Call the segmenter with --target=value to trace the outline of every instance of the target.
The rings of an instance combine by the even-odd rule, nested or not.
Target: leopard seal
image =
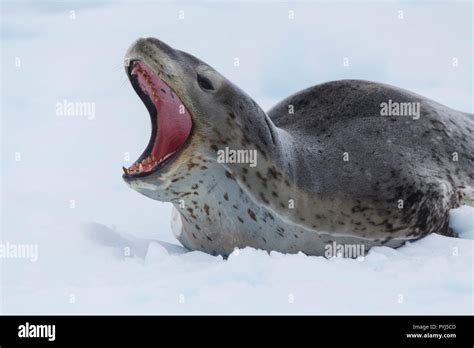
[[[265,113],[253,99],[209,65],[189,54],[175,49],[155,38],[141,38],[128,49],[125,58],[125,69],[133,87],[149,110],[153,130],[148,146],[135,163],[124,170],[123,179],[131,188],[152,199],[172,203],[176,209],[174,234],[185,247],[216,255],[228,255],[236,248],[251,247],[288,253],[302,252],[308,255],[324,255],[326,246],[333,243],[345,245],[362,245],[367,249],[380,245],[396,247],[434,232],[452,236],[448,219],[449,210],[463,204],[472,203],[474,182],[474,123],[471,115],[451,109],[427,98],[399,88],[374,82],[355,80],[334,81],[314,86],[290,96]],[[253,167],[230,156],[226,161],[218,161],[219,153],[230,150],[235,151],[254,151],[258,159]]]

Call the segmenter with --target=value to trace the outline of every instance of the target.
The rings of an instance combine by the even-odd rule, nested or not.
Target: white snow
[[[40,254],[37,262],[21,259],[4,259],[4,273],[11,282],[3,283],[3,305],[5,313],[139,313],[172,314],[282,313],[327,314],[385,314],[390,313],[473,314],[473,258],[474,208],[462,207],[453,211],[453,226],[462,226],[456,230],[462,233],[461,238],[451,238],[435,234],[397,249],[374,247],[363,260],[306,256],[302,254],[286,255],[247,248],[235,251],[227,260],[199,252],[190,252],[178,245],[159,241],[134,238],[97,223],[91,223],[76,229],[66,228],[45,232],[37,241],[40,247]]]
[[[1,243],[36,244],[38,252],[36,263],[27,258],[0,258],[0,313],[252,313],[384,314],[389,313],[473,313],[473,264],[474,208],[462,207],[452,212],[452,225],[461,235],[461,239],[433,235],[395,250],[384,247],[372,249],[363,261],[271,253],[247,248],[234,253],[227,260],[198,252],[188,252],[178,245],[170,228],[171,206],[146,199],[121,182],[121,166],[138,157],[148,140],[149,122],[145,108],[129,86],[121,64],[126,48],[138,37],[155,36],[210,63],[267,108],[284,97],[304,87],[329,80],[352,78],[381,81],[407,88],[457,109],[471,112],[472,96],[467,87],[471,85],[469,4],[438,4],[427,11],[425,7],[406,3],[407,20],[397,20],[398,4],[344,3],[345,13],[339,3],[291,4],[297,16],[289,23],[287,4],[252,4],[252,11],[240,3],[204,7],[166,2],[79,4],[12,2],[2,2],[2,187],[2,217]],[[55,104],[64,100],[95,103],[95,118],[55,115]],[[350,54],[350,68],[342,67],[342,58]],[[459,67],[452,68],[451,56],[459,57]],[[400,42],[410,55],[400,56]],[[185,10],[185,20],[178,20],[179,10]],[[241,64],[238,70],[232,63],[239,56]],[[449,32],[438,24],[449,23]],[[359,41],[347,32],[358,32]]]

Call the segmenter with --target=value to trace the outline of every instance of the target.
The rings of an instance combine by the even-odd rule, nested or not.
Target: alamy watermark
[[[19,325],[18,330],[18,338],[45,338],[49,341],[55,341],[55,324],[43,325],[31,324],[27,321],[24,325]]]
[[[365,253],[365,244],[339,244],[334,241],[325,245],[325,254],[324,254],[326,258],[338,257],[347,258],[353,258],[364,257]]]
[[[57,116],[70,116],[85,117],[89,120],[95,119],[95,102],[80,101],[82,102],[72,102],[65,99],[64,100],[55,104],[55,111]]]
[[[0,258],[23,258],[28,259],[32,262],[36,262],[38,259],[38,244],[20,244],[12,243],[8,242],[0,243]]]
[[[397,116],[412,117],[414,121],[420,119],[420,102],[396,102],[389,99],[388,102],[382,102],[380,105],[380,116]]]
[[[221,149],[217,151],[217,163],[247,163],[251,167],[256,167],[257,163],[257,150],[253,149],[241,149],[235,150],[225,146],[225,149]]]

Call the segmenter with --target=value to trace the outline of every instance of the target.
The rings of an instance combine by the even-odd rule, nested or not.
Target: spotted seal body
[[[134,189],[152,199],[173,203],[178,213],[174,218],[180,225],[175,234],[181,243],[188,248],[214,254],[228,255],[237,247],[251,247],[288,253],[304,252],[309,255],[324,255],[325,247],[331,243],[364,245],[367,251],[373,245],[401,246],[405,241],[415,240],[433,232],[451,235],[448,223],[448,210],[473,200],[474,174],[474,123],[471,115],[460,112],[408,91],[379,83],[351,80],[329,82],[306,89],[287,98],[266,113],[246,94],[207,64],[188,54],[171,48],[158,39],[139,39],[126,53],[127,72],[153,117],[157,114],[158,128],[171,129],[167,134],[156,135],[154,130],[146,151],[130,169],[124,168],[124,180]],[[217,160],[219,152],[225,149],[256,151],[257,160],[255,167],[245,163],[221,162]],[[407,109],[410,104],[419,114],[402,115],[400,108]],[[177,133],[159,117],[168,117],[170,122],[176,122]],[[173,145],[161,145],[164,137],[176,140]],[[383,116],[382,108],[389,104],[392,115]],[[176,108],[175,119],[168,116]],[[159,97],[151,103],[156,90]],[[394,104],[400,106],[396,116]]]

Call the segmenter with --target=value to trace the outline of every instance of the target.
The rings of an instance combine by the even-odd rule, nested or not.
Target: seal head
[[[152,129],[150,141],[142,155],[128,168],[124,168],[123,178],[131,187],[144,195],[156,200],[171,201],[182,196],[176,183],[190,176],[193,168],[205,169],[209,160],[215,160],[218,146],[224,145],[235,148],[240,146],[244,138],[247,145],[262,148],[265,143],[271,142],[271,133],[259,134],[261,139],[252,143],[250,135],[243,132],[252,132],[244,120],[239,120],[237,114],[230,111],[235,108],[241,111],[251,110],[253,128],[260,129],[268,126],[266,122],[270,122],[265,114],[253,100],[209,65],[187,53],[177,50],[154,38],[138,39],[126,53],[125,60],[126,72],[135,90],[146,106],[150,114]],[[231,131],[230,122],[244,126]]]

